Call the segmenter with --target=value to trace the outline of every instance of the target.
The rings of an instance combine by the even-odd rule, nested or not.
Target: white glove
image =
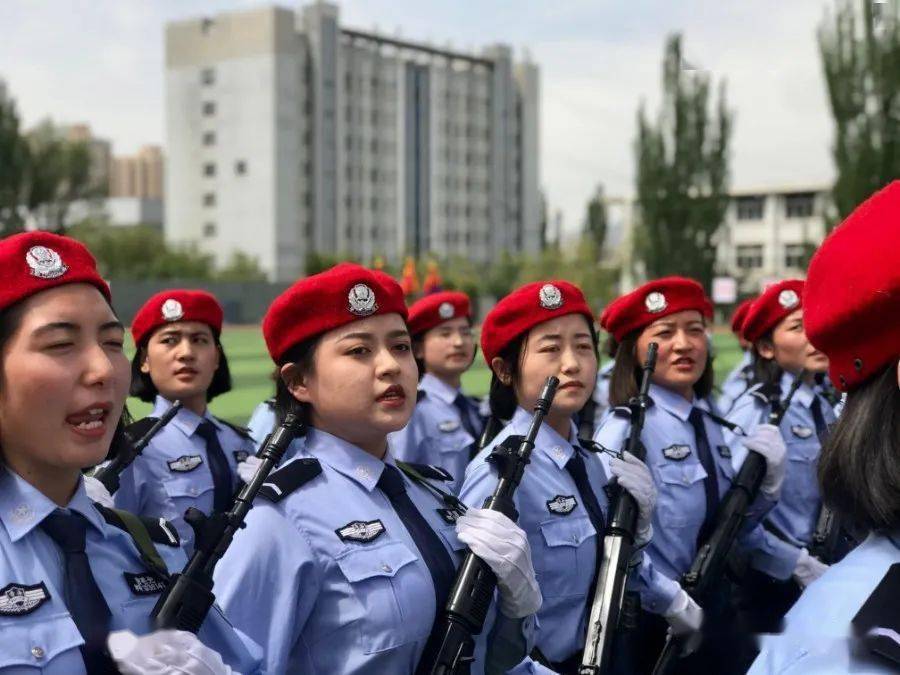
[[[785,463],[786,453],[786,447],[780,431],[776,426],[769,424],[760,424],[752,431],[750,435],[742,440],[743,445],[749,450],[755,451],[765,457],[767,469],[760,488],[761,492],[771,499],[778,499],[784,478],[786,467]]]
[[[621,459],[613,457],[609,461],[610,470],[624,489],[633,496],[638,505],[639,513],[637,528],[638,535],[637,540],[641,539],[641,533],[649,541],[652,517],[657,499],[657,489],[652,476],[645,463],[626,451]]]
[[[139,637],[127,630],[110,632],[107,643],[111,655],[116,662],[122,675],[159,675],[176,673],[184,675],[240,675],[225,664],[219,654],[206,646],[192,633],[174,630],[161,630]]]
[[[238,463],[237,468],[237,472],[242,481],[246,484],[249,484],[256,472],[262,461],[262,459],[254,455],[250,455],[243,461]]]
[[[702,635],[700,631],[704,618],[704,611],[683,589],[679,590],[669,607],[663,615],[669,624],[669,632],[677,637],[687,636],[682,652],[683,656],[692,653],[699,647],[702,640]]]
[[[542,597],[535,575],[530,553],[530,549],[525,532],[505,515],[497,511],[469,507],[466,513],[457,519],[456,529],[459,540],[468,545],[472,552],[484,561],[497,576],[501,612],[510,619],[522,618],[536,613],[542,604]]]
[[[83,476],[86,493],[89,499],[100,504],[105,507],[110,508],[115,508],[114,499],[103,484],[97,479],[92,476]]]
[[[829,569],[829,565],[823,563],[814,557],[810,555],[806,548],[802,548],[800,555],[792,575],[804,590],[810,584],[816,580]]]

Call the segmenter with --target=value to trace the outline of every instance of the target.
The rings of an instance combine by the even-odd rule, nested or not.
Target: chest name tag
[[[202,457],[198,455],[184,455],[176,459],[167,462],[169,469],[174,472],[191,472],[203,463]]]
[[[459,514],[455,510],[448,508],[438,508],[436,510],[443,520],[449,524],[456,524]]]
[[[547,501],[546,503],[548,510],[552,513],[562,515],[567,515],[571,513],[577,505],[577,501],[573,495],[565,496],[561,495],[557,495],[552,499]]]
[[[459,421],[450,419],[443,421],[438,424],[438,428],[441,432],[448,433],[455,431],[461,426]]]
[[[728,459],[732,459],[732,455],[729,445],[718,445],[717,448],[719,453],[722,458]]]
[[[124,572],[123,574],[130,590],[136,595],[155,595],[159,594],[166,589],[167,585],[166,581],[155,575],[150,573],[134,573]]]
[[[791,427],[792,433],[797,437],[801,439],[806,439],[812,437],[813,431],[811,428],[800,425],[795,425]]]
[[[691,447],[688,445],[672,445],[663,449],[663,455],[668,459],[678,461],[682,461],[691,454]]]
[[[367,543],[376,539],[385,532],[385,527],[380,520],[374,520],[372,521],[353,521],[335,530],[337,534],[342,541],[347,541]]]
[[[33,612],[50,599],[50,595],[44,582],[34,585],[30,585],[11,583],[0,589],[0,616],[23,616]]]
[[[248,452],[244,450],[240,450],[232,452],[236,462],[239,463],[243,462],[247,460],[249,456]]]

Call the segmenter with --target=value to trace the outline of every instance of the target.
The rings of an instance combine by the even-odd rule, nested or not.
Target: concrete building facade
[[[164,192],[163,185],[164,168],[162,148],[156,145],[148,145],[140,148],[135,156],[113,156],[110,177],[109,194],[111,198],[133,198],[147,200],[162,200]]]
[[[308,254],[349,255],[367,262],[378,256],[395,261],[406,255],[464,255],[486,264],[503,250],[535,252],[541,247],[541,212],[538,165],[539,71],[532,63],[514,63],[509,47],[492,46],[474,55],[341,27],[337,6],[319,1],[296,11],[274,7],[168,24],[166,32],[166,237],[173,242],[196,242],[223,265],[235,250],[252,255],[273,280],[290,280],[302,273]]]

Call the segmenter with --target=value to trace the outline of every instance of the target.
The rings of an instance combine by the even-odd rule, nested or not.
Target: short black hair
[[[850,519],[851,525],[864,530],[887,531],[900,527],[900,391],[898,387],[896,363],[894,363],[847,395],[843,411],[822,448],[819,460],[818,473],[824,503],[836,512]]]
[[[141,366],[146,354],[147,345],[150,338],[148,337],[139,346],[131,363],[131,372],[132,376],[130,390],[130,395],[136,397],[145,402],[153,403],[159,392],[148,373],[142,372]],[[213,330],[214,343],[219,351],[219,363],[206,393],[207,402],[211,401],[217,396],[232,390],[232,381],[228,361],[220,341],[219,335]]]
[[[611,406],[624,406],[639,393],[639,385],[642,375],[642,364],[637,361],[637,341],[643,329],[637,329],[622,339],[618,347],[610,380],[609,399]],[[711,354],[708,350],[706,363],[703,372],[693,388],[696,395],[701,398],[706,398],[712,393],[715,380],[713,365]]]
[[[498,355],[506,364],[511,376],[511,384],[507,385],[503,383],[491,367],[492,374],[489,393],[489,403],[492,417],[506,421],[512,418],[518,404],[514,386],[518,380],[521,364],[524,357],[524,346],[529,330],[519,335],[502,350]],[[592,320],[587,320],[595,355],[599,359],[599,336]]]

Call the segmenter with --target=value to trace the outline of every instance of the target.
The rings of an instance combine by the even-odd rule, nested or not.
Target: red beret
[[[215,297],[206,291],[198,290],[170,289],[156,294],[145,302],[133,319],[131,329],[135,345],[140,345],[154,330],[166,324],[181,321],[193,321],[207,324],[218,336],[221,332],[223,317],[223,309]]]
[[[706,317],[711,319],[713,308],[701,285],[696,280],[675,276],[671,276],[648,282],[631,292],[618,298],[608,306],[601,317],[602,327],[620,342],[628,335],[649,325],[660,318],[686,310],[696,310]]]
[[[353,263],[341,263],[324,272],[299,280],[275,299],[263,319],[262,330],[271,357],[276,363],[292,347],[306,340],[346,324],[374,315],[397,313],[405,320],[407,312],[402,289],[392,277],[380,271],[370,270]]]
[[[593,314],[582,292],[577,286],[562,280],[529,283],[517,289],[499,301],[491,310],[486,317],[481,329],[481,345],[485,360],[489,366],[493,358],[499,355],[506,346],[538,324],[558,317],[576,313],[584,315],[590,324],[594,322]]]
[[[46,232],[26,232],[0,239],[0,310],[5,309],[39,292],[63,285],[75,283],[86,283],[95,286],[109,302],[111,298],[109,287],[97,272],[95,259],[84,245],[74,239]]]
[[[900,181],[894,181],[861,204],[825,240],[810,262],[804,294],[804,326],[809,341],[830,358],[829,378],[843,391],[852,390],[900,358],[900,310]]]
[[[732,332],[739,337],[743,337],[742,330],[744,321],[751,306],[754,301],[754,298],[748,298],[740,303],[734,311],[731,318],[730,324]]]
[[[467,318],[471,317],[469,297],[465,293],[454,291],[446,291],[427,295],[416,302],[409,308],[409,316],[407,322],[411,336],[417,336],[451,319],[463,317]]]
[[[804,281],[799,279],[787,279],[771,285],[753,302],[744,319],[741,329],[744,339],[750,342],[755,342],[761,338],[787,316],[802,306],[801,298],[803,293]]]

